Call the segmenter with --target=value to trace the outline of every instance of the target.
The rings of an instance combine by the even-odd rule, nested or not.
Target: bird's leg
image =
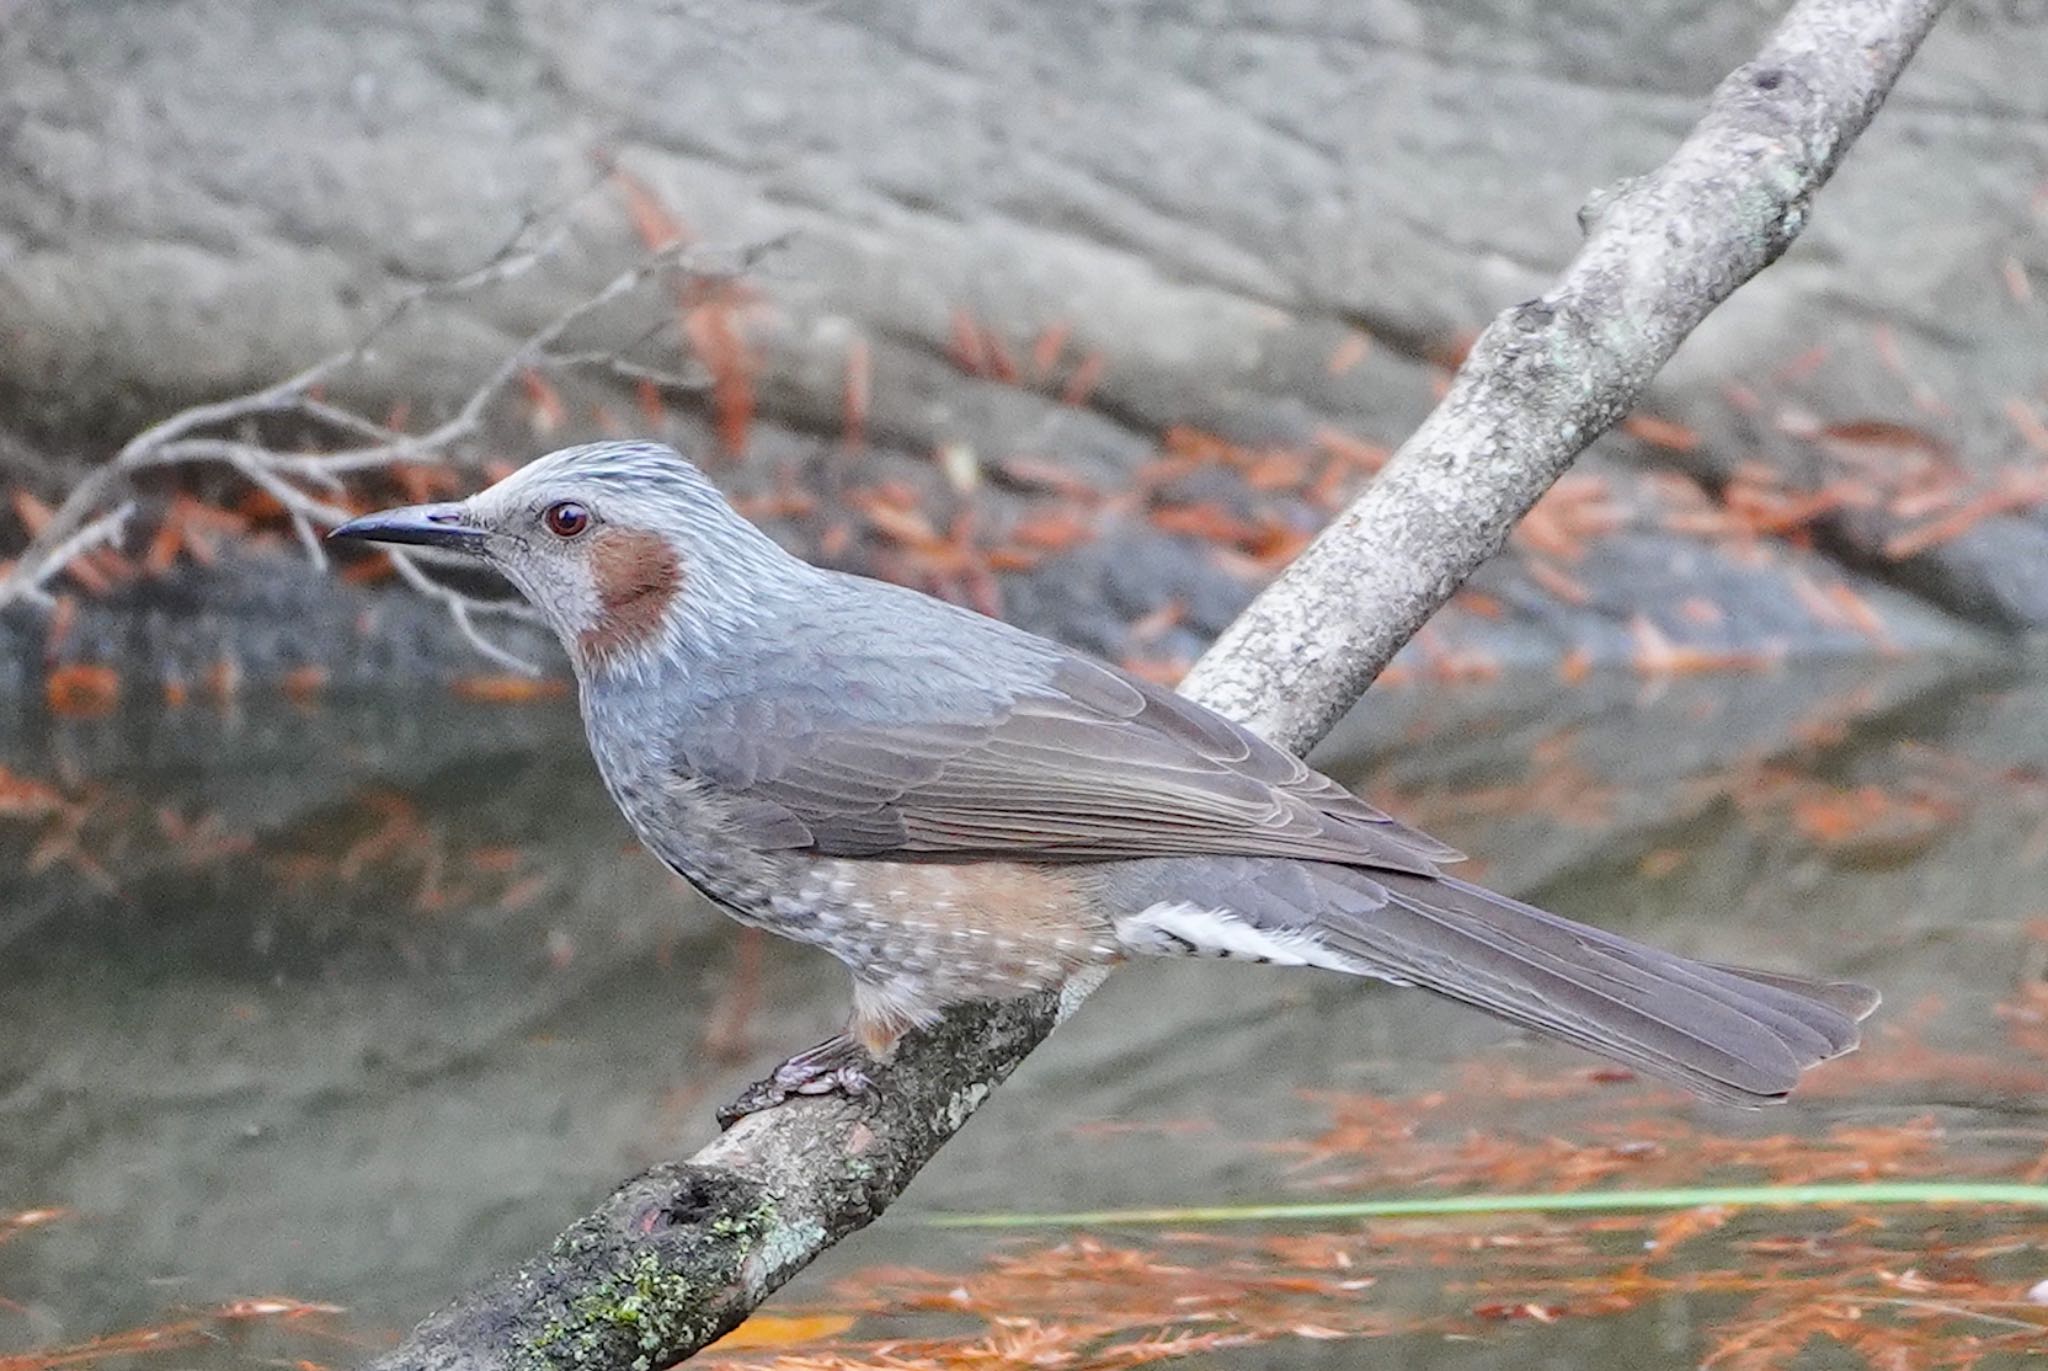
[[[793,1095],[819,1095],[837,1093],[857,1098],[875,1088],[870,1072],[874,1066],[892,1061],[902,1036],[917,1022],[918,1007],[890,989],[857,978],[854,987],[854,1004],[847,1031],[787,1060],[764,1080],[755,1083],[717,1114],[722,1128],[728,1128],[748,1114],[779,1105]]]
[[[857,1098],[874,1087],[868,1072],[874,1063],[865,1047],[848,1034],[839,1034],[783,1062],[766,1078],[752,1084],[736,1099],[717,1111],[721,1128],[729,1129],[744,1116],[781,1104],[793,1095],[818,1095],[838,1093]]]

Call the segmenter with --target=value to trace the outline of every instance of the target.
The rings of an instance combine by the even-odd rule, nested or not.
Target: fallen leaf
[[[725,1351],[790,1347],[835,1336],[853,1327],[857,1320],[855,1316],[834,1314],[804,1315],[755,1314],[714,1344],[714,1350]]]

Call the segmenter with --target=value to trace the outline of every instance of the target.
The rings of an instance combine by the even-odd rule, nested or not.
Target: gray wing
[[[1457,852],[1395,822],[1293,756],[1181,696],[1077,655],[1061,654],[1032,688],[1006,694],[937,694],[944,706],[912,710],[937,717],[880,722],[833,709],[785,709],[753,690],[743,714],[727,714],[714,740],[684,739],[680,764],[718,787],[751,844],[855,857],[1088,861],[1184,854],[1230,854],[1308,858],[1429,875]]]

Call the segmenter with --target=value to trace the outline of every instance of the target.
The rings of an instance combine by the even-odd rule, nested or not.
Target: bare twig
[[[1210,651],[1183,689],[1300,751],[1318,739],[1401,645],[1504,540],[1516,521],[1594,438],[1630,409],[1655,371],[1708,311],[1782,252],[1804,224],[1811,199],[1869,120],[1944,6],[1944,0],[1801,0],[1754,58],[1719,85],[1701,122],[1666,165],[1624,186],[1589,215],[1587,243],[1548,295],[1503,313],[1476,344],[1446,398],[1365,493]],[[690,1160],[662,1165],[631,1181],[517,1272],[487,1283],[421,1325],[403,1345],[375,1361],[375,1371],[503,1371],[514,1367],[665,1366],[721,1335],[835,1240],[875,1219],[980,1103],[1093,987],[1092,980],[1035,1000],[969,1008],[908,1039],[867,1103],[805,1098],[749,1117]]]
[[[468,596],[428,576],[420,569],[415,555],[395,551],[390,553],[392,564],[402,579],[420,593],[443,604],[462,633],[481,653],[497,663],[523,675],[538,676],[541,670],[537,665],[499,646],[484,635],[474,622],[476,614],[486,613],[518,618],[535,617],[522,603],[510,600],[487,601]]]
[[[93,520],[58,543],[55,553],[24,587],[23,595],[41,602],[47,602],[48,598],[42,590],[42,585],[75,559],[97,547],[119,541],[134,510],[134,502],[128,501]]]
[[[123,504],[118,518],[97,513],[144,471],[205,464],[226,465],[280,503],[309,559],[322,568],[328,563],[319,531],[350,518],[350,509],[307,492],[306,485],[339,496],[346,476],[407,462],[448,461],[457,445],[479,433],[490,407],[530,368],[566,365],[603,367],[625,378],[650,380],[667,388],[693,388],[694,377],[637,366],[623,356],[659,328],[617,348],[560,353],[554,348],[576,327],[657,278],[730,279],[747,271],[782,239],[731,249],[676,245],[656,251],[535,329],[499,358],[450,418],[422,435],[406,434],[320,397],[317,388],[373,356],[377,344],[425,303],[488,288],[521,276],[547,260],[563,239],[567,227],[527,220],[501,253],[474,272],[409,290],[355,343],[289,377],[249,394],[189,408],[143,430],[74,487],[0,582],[0,608],[20,598],[46,602],[41,586],[78,556],[118,535],[133,504]],[[488,657],[515,670],[532,673],[538,668],[488,641],[475,622],[480,615],[532,618],[520,602],[481,600],[432,579],[417,553],[390,552],[399,575],[411,586],[446,606],[463,634]],[[246,438],[220,436],[278,416],[296,416],[316,423],[346,444],[324,452],[286,452]]]
[[[550,349],[576,325],[657,277],[679,272],[701,280],[736,277],[785,240],[778,237],[735,252],[680,245],[656,251],[591,295],[554,317],[505,355],[450,419],[423,435],[405,436],[368,447],[273,459],[274,468],[300,475],[326,475],[375,468],[436,453],[477,432],[489,404],[525,372],[550,360]],[[589,353],[578,357],[587,363]]]
[[[710,388],[712,378],[701,372],[682,373],[649,367],[628,361],[614,352],[600,351],[586,351],[573,353],[554,352],[549,354],[547,359],[551,365],[563,367],[586,367],[600,370],[621,380],[650,383],[664,390],[683,392],[700,392]]]

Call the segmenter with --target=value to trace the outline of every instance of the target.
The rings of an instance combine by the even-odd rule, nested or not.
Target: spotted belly
[[[800,850],[762,850],[738,839],[725,802],[709,785],[675,778],[637,784],[632,777],[608,777],[615,797],[643,842],[691,884],[741,922],[827,951],[849,966],[858,984],[904,1005],[904,1017],[920,1021],[948,1004],[1034,992],[1057,984],[1081,965],[1118,960],[1124,951],[1087,868],[998,861],[921,862],[825,857]]]
[[[677,869],[740,921],[821,948],[844,962],[858,979],[876,986],[898,985],[907,993],[944,1003],[1028,993],[1056,985],[1080,966],[1114,960],[1123,954],[1110,921],[1091,908],[1081,879],[1060,869],[1001,862],[951,864],[824,858],[795,854],[763,854],[762,869],[736,881],[730,873]]]

